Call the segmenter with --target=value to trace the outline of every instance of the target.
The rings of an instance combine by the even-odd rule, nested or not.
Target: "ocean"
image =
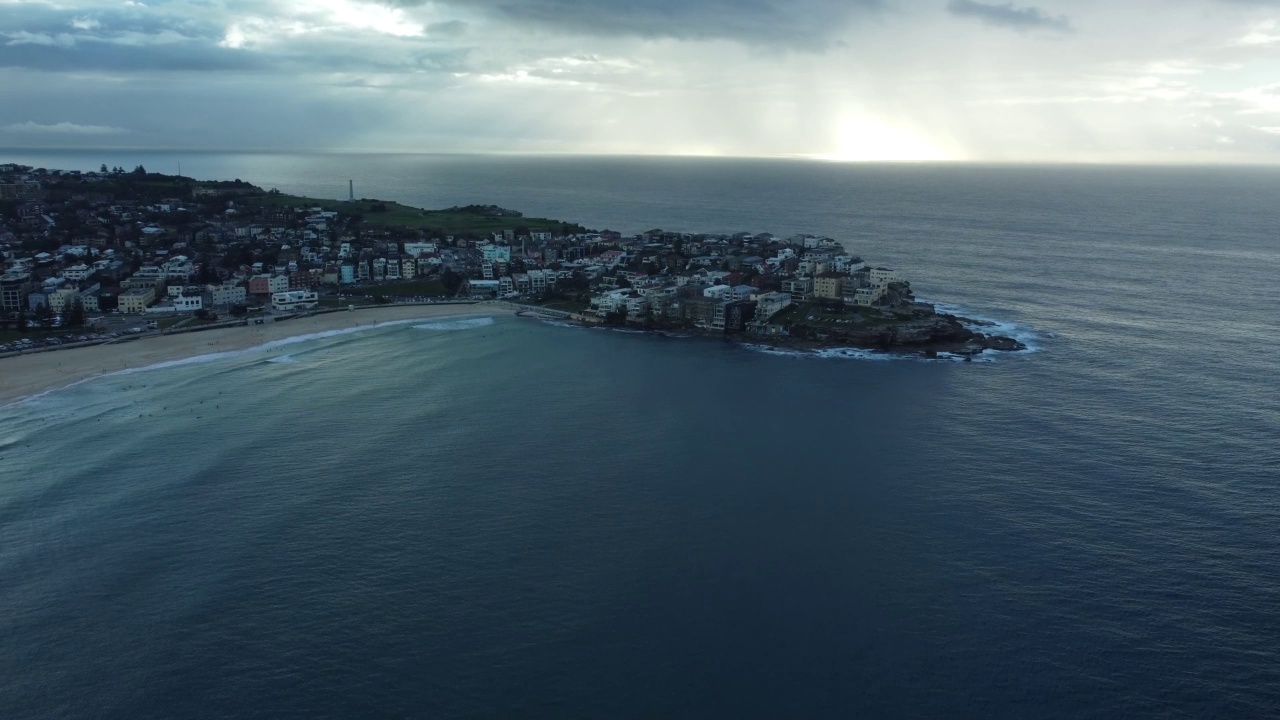
[[[400,324],[109,377],[0,409],[0,718],[499,717],[690,717],[1149,718],[1280,717],[1280,395],[1275,389],[1280,323],[1280,169],[844,165],[796,161],[534,157],[7,152],[0,160],[88,170],[102,163],[225,179],[338,198],[354,178],[357,195],[433,207],[486,202],[601,228],[825,234],[909,277],[918,296],[999,322],[1032,349],[966,363],[885,358],[861,353],[802,356],[710,340],[579,328],[503,314]]]

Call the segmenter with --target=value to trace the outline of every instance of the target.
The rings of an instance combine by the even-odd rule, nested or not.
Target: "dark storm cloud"
[[[7,42],[6,38],[16,33],[56,36],[64,33],[76,37],[104,39],[128,36],[154,36],[166,33],[188,38],[218,38],[222,32],[217,24],[189,18],[177,18],[149,13],[123,11],[112,9],[88,11],[76,11],[34,4],[10,6],[14,10],[0,15],[0,44]]]
[[[586,35],[686,39],[726,39],[758,44],[783,44],[826,43],[855,14],[882,7],[884,0],[466,0],[442,0],[442,4],[450,4],[469,11],[480,11],[510,21],[560,29]],[[428,0],[381,0],[385,4],[397,7],[412,7],[428,4]]]
[[[77,41],[74,45],[14,44],[0,45],[0,67],[56,71],[205,71],[249,70],[263,67],[262,59],[252,54],[233,51],[212,44],[178,43],[143,46],[122,45],[97,41]]]
[[[467,33],[468,29],[467,23],[457,20],[427,24],[426,29],[428,34],[446,37],[459,37]]]
[[[78,13],[34,4],[18,6],[19,12],[7,13],[0,21],[0,67],[57,71],[242,70],[261,66],[257,59],[219,47],[217,43],[222,31],[217,25],[185,18],[181,19],[108,10],[89,13]]]
[[[19,12],[0,15],[0,67],[53,72],[94,71],[139,74],[176,72],[274,71],[285,72],[462,72],[468,51],[464,48],[377,54],[367,52],[356,42],[335,42],[327,38],[298,37],[283,47],[265,51],[252,48],[227,47],[223,41],[226,32],[222,24],[211,20],[114,10],[70,11],[35,4],[18,6]],[[431,25],[431,31],[444,36],[459,36],[468,29],[462,21]]]
[[[1073,28],[1068,18],[1062,15],[1054,16],[1036,7],[1026,6],[1017,6],[1011,3],[1002,4],[978,2],[974,0],[950,0],[947,9],[953,15],[973,19],[989,25],[1023,31],[1030,30],[1048,30],[1058,32],[1071,32]]]

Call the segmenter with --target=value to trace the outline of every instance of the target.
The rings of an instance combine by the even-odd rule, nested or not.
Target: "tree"
[[[51,307],[47,300],[39,305],[35,312],[35,318],[41,328],[48,328],[53,327],[56,317],[52,307]]]
[[[441,276],[441,281],[448,296],[456,295],[461,288],[464,278],[450,268],[446,268]]]
[[[133,174],[139,176],[146,176],[147,172],[144,167],[140,164],[134,169]]]
[[[83,327],[86,324],[87,314],[82,300],[78,297],[67,301],[63,311],[64,325],[68,327],[75,328]]]
[[[101,165],[100,169],[100,173],[103,174],[107,174],[108,172],[108,168],[106,164],[105,163]]]
[[[18,328],[19,332],[24,334],[28,332],[28,319],[25,307],[24,308],[20,308],[17,321],[18,323]]]

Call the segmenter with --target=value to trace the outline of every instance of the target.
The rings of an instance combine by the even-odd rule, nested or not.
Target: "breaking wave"
[[[491,317],[482,317],[480,318],[474,318],[440,322],[435,322],[419,325],[415,325],[413,329],[436,331],[451,331],[471,329],[493,325],[495,320]]]

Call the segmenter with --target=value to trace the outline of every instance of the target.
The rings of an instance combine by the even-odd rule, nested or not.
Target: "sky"
[[[451,0],[0,0],[0,147],[343,151],[571,153],[810,157],[841,161],[1087,162],[1092,163],[1280,163],[1280,0]]]

